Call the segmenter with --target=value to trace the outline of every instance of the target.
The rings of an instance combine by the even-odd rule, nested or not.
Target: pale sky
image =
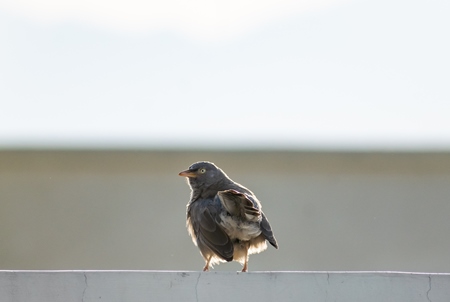
[[[253,147],[278,148],[391,149],[450,149],[450,1],[363,0],[241,1],[172,1],[0,0],[0,148],[29,147],[159,147],[240,148]]]

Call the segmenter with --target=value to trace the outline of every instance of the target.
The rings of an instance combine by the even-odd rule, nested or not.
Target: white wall
[[[206,272],[144,271],[0,271],[0,301],[45,302],[131,301],[135,302],[144,301],[194,301],[198,302],[205,301],[229,302],[234,301],[345,301],[370,302],[374,301],[413,302],[425,301],[430,302],[450,302],[450,274],[424,274],[389,272],[254,272],[247,273],[233,272]]]

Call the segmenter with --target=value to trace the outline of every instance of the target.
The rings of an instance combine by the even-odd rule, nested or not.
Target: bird
[[[261,208],[261,204],[253,192],[229,178],[226,173],[212,162],[202,161],[192,164],[188,169],[180,172],[179,176],[186,177],[191,190],[190,199],[186,207],[186,225],[193,242],[199,249],[205,261],[204,271],[209,271],[216,263],[236,261],[243,265],[242,272],[248,272],[249,255],[261,252],[267,249],[267,241],[278,250],[278,245],[268,220]]]

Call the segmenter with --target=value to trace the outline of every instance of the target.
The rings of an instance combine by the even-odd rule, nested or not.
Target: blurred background
[[[254,1],[105,1],[1,0],[0,9],[0,269],[115,269],[200,270],[204,262],[185,230],[185,206],[190,196],[186,180],[176,175],[197,160],[211,160],[221,167],[230,177],[253,190],[261,201],[281,246],[250,258],[250,270],[389,270],[450,272],[450,89],[449,1],[302,0]],[[217,266],[217,270],[239,270],[238,263]]]

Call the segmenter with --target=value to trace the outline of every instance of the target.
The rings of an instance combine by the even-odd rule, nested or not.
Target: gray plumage
[[[260,202],[250,190],[232,180],[219,168],[211,162],[197,162],[190,166],[188,170],[182,171],[178,175],[187,177],[191,190],[191,197],[187,207],[187,225],[188,231],[195,245],[197,245],[206,263],[203,270],[208,271],[211,266],[218,263],[233,260],[239,262],[243,265],[243,272],[248,271],[248,255],[261,252],[267,248],[266,239],[273,247],[278,248],[277,242],[273,234],[269,222],[262,211]]]

